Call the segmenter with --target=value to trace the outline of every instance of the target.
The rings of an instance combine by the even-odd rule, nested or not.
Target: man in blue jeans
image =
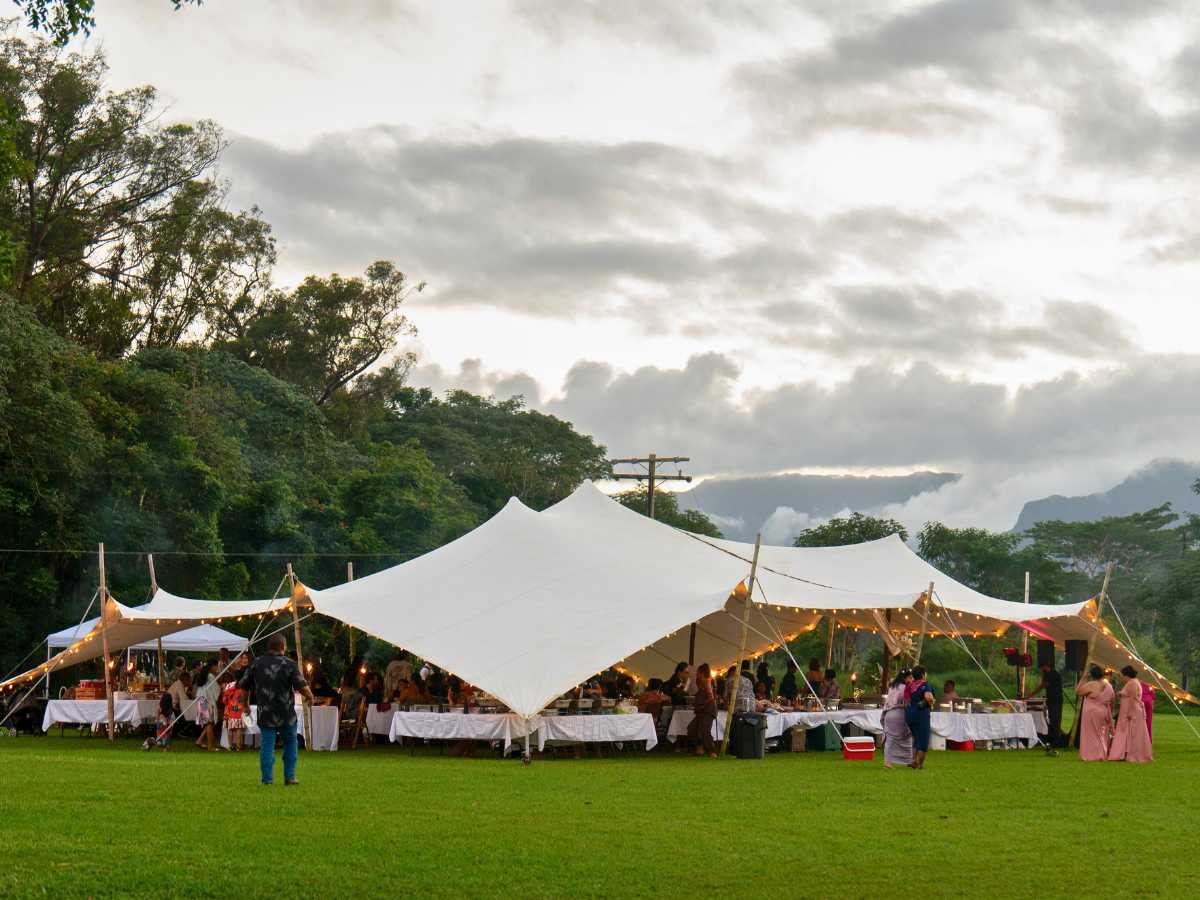
[[[247,669],[239,681],[239,686],[251,694],[257,706],[257,722],[261,735],[260,763],[262,784],[273,783],[274,755],[277,737],[282,742],[285,785],[296,785],[297,739],[297,719],[293,696],[298,690],[310,704],[313,700],[313,695],[297,664],[286,656],[286,640],[280,633],[268,638],[268,654],[255,660]]]

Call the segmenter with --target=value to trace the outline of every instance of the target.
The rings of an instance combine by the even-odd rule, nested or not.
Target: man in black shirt
[[[257,722],[261,735],[260,763],[262,784],[273,783],[274,753],[277,737],[282,741],[285,785],[296,785],[297,737],[297,722],[293,694],[297,690],[311,705],[313,695],[296,662],[286,656],[286,639],[280,634],[275,634],[268,639],[268,654],[255,660],[246,670],[239,682],[239,686],[253,695],[257,706]]]
[[[1042,679],[1038,687],[1028,694],[1027,699],[1045,690],[1048,725],[1047,740],[1051,747],[1060,747],[1063,743],[1061,730],[1063,707],[1063,694],[1062,675],[1048,663],[1041,666]]]

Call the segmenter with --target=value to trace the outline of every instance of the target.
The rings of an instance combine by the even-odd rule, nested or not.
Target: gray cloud
[[[1069,373],[1010,391],[998,384],[953,377],[924,361],[902,369],[875,364],[859,367],[846,379],[829,385],[807,380],[737,396],[738,366],[730,357],[716,353],[694,356],[681,370],[646,367],[622,373],[603,363],[581,361],[570,370],[559,396],[541,402],[541,409],[566,418],[619,454],[657,448],[691,455],[695,473],[757,473],[820,467],[941,467],[946,470],[1008,471],[1010,476],[1021,468],[1113,472],[1200,442],[1200,418],[1195,415],[1194,398],[1200,390],[1200,355],[1148,356],[1088,375]],[[473,369],[467,373],[476,385],[487,380]]]
[[[771,333],[774,341],[822,351],[841,358],[869,359],[885,353],[932,354],[944,360],[961,360],[980,356],[1013,359],[1034,349],[1075,358],[1127,353],[1135,349],[1130,326],[1104,308],[1088,302],[1052,301],[1044,303],[1040,319],[1015,323],[1000,300],[971,291],[943,291],[924,286],[906,288],[878,284],[835,287],[826,304],[780,302],[762,306],[759,315],[778,328]]]

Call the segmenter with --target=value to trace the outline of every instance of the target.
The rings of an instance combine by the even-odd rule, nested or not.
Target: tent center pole
[[[934,582],[931,581],[924,596],[921,627],[919,635],[914,652],[914,665],[919,664],[927,629],[929,617],[929,608],[932,600],[934,587]]]
[[[115,679],[110,680],[111,661],[107,633],[108,629],[106,577],[104,544],[100,543],[98,548],[99,570],[99,595],[101,611],[101,627],[108,734],[109,742],[115,742],[115,732],[114,697]]]
[[[741,621],[741,632],[738,656],[735,664],[730,688],[728,692],[727,717],[723,731],[720,752],[722,756],[726,753],[734,717],[734,708],[748,634],[750,615],[753,603],[753,594],[761,545],[761,532],[756,537],[755,546]]]
[[[891,654],[887,638],[885,638],[883,651],[881,673],[882,681],[880,691],[881,695],[886,695],[889,688],[891,677],[890,669],[891,667]],[[892,610],[888,609],[885,613],[885,621],[889,631],[892,618]]]
[[[1017,697],[1022,699],[1025,695],[1026,685],[1026,667],[1023,665],[1017,667]],[[1024,572],[1024,602],[1027,606],[1030,602],[1030,571]],[[1022,628],[1021,633],[1021,642],[1020,651],[1023,658],[1028,651],[1028,641],[1029,635],[1028,631]]]
[[[287,569],[287,575],[290,585],[290,603],[293,619],[296,661],[302,678],[306,677],[305,675],[298,610],[299,601],[297,587],[292,564],[288,562]],[[302,699],[303,725],[306,751],[313,752],[311,718],[311,711],[307,699]]]
[[[825,659],[825,670],[832,668],[833,647],[836,629],[837,627],[836,617],[832,616],[827,616],[828,631],[826,652]]]

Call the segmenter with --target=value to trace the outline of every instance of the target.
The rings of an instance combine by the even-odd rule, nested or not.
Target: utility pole
[[[647,516],[654,519],[655,487],[657,481],[682,481],[690,483],[693,477],[680,473],[663,475],[657,473],[657,465],[664,463],[673,463],[677,464],[691,461],[688,457],[675,456],[667,457],[651,453],[645,458],[629,458],[609,460],[610,465],[647,465],[647,473],[613,473],[612,478],[616,480],[635,480],[648,482]]]

